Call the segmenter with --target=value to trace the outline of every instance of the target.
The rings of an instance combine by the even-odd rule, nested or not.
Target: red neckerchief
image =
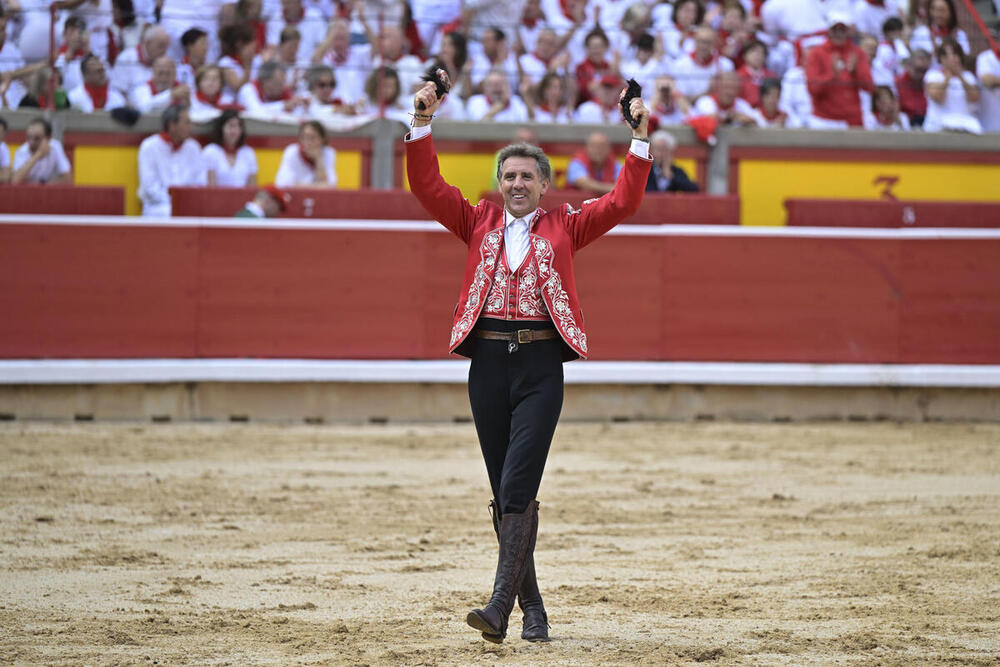
[[[761,9],[765,1],[766,0],[752,0],[752,15],[757,18],[761,17],[760,16]]]
[[[108,42],[108,49],[107,54],[108,62],[112,67],[116,61],[118,53],[119,53],[118,44],[116,40],[114,32],[109,27],[106,31]]]
[[[603,182],[610,182],[614,180],[615,165],[615,161],[612,155],[609,155],[604,162],[598,169],[594,169],[590,159],[585,150],[582,150],[574,155],[574,159],[584,165],[590,177]]]
[[[87,52],[82,49],[78,49],[71,54],[67,60],[67,62],[81,58],[86,55]],[[66,55],[68,51],[68,45],[64,45],[59,49],[58,53],[61,55]]]
[[[554,116],[556,114],[555,113],[550,106],[546,103],[540,103],[538,106],[539,109]]]
[[[257,90],[260,100],[264,102],[286,101],[291,99],[291,91],[288,89],[283,89],[281,96],[273,99],[266,96],[262,90],[259,80],[254,80],[253,84]]]
[[[169,135],[165,132],[160,132],[159,135],[161,139],[171,146],[171,150],[175,152],[180,149],[183,145],[183,141],[175,144]]]
[[[770,114],[762,107],[758,107],[758,109],[762,115],[766,120],[773,121],[787,116],[787,114],[776,107],[774,112]]]
[[[484,93],[484,97],[486,100],[489,107],[492,108],[494,102],[489,96]],[[510,98],[504,108],[498,113],[507,110],[510,106]]]
[[[693,51],[688,54],[692,61],[697,65],[701,67],[707,67],[713,64],[718,60],[719,56],[718,52],[713,52],[709,59],[705,62],[702,62],[697,58],[696,53]]]
[[[884,7],[885,5],[884,0],[866,0],[868,4],[873,6],[880,7]]]
[[[887,116],[879,112],[879,113],[874,114],[880,126],[894,126],[895,123],[890,116]]]
[[[300,143],[298,147],[299,155],[300,159],[304,162],[308,164],[311,168],[315,169],[316,165],[316,161],[307,155],[306,154],[302,147]]]
[[[733,109],[735,104],[736,98],[733,99],[728,106],[723,105],[716,94],[712,93],[710,96],[716,103],[719,111],[729,111]]]
[[[256,47],[255,52],[259,53],[267,46],[266,29],[266,25],[263,21],[257,20],[250,21],[248,25],[254,30]]]
[[[534,29],[540,19],[536,18],[522,18],[522,24],[529,29]]]
[[[223,144],[219,144],[227,158],[232,158],[234,161],[236,157],[240,148],[238,146],[231,149]]]
[[[48,108],[48,99],[46,94],[42,92],[39,92],[36,97],[37,104],[39,109],[44,109]]]
[[[665,115],[669,115],[675,112],[675,107],[673,98],[671,98],[671,103],[669,106],[665,103],[661,102],[654,106],[653,111],[659,114]]]
[[[195,95],[197,100],[205,104],[218,108],[218,103],[221,96],[221,90],[218,94],[217,92],[213,97],[209,97],[200,91],[201,90],[196,90]]]
[[[929,28],[932,36],[932,40],[936,43],[945,38],[950,37],[954,37],[954,31],[950,31],[944,28],[941,28],[936,25],[929,24]]]
[[[572,13],[570,11],[568,5],[568,0],[559,0],[560,8],[564,16],[572,21],[573,19]]]
[[[152,67],[152,63],[148,61],[146,55],[144,51],[141,43],[136,46],[138,58],[139,63],[147,67]]]
[[[151,92],[155,95],[163,92],[179,85],[181,85],[175,80],[172,85],[167,88],[163,90],[157,90],[154,84],[154,80],[150,79],[147,83],[150,88]]]
[[[548,68],[549,65],[554,56],[547,59],[541,57],[537,52],[532,53],[531,55],[544,64]]]
[[[107,101],[109,85],[107,82],[102,86],[91,86],[88,84],[84,83],[84,88],[91,100],[95,110],[104,109]]]
[[[692,26],[688,26],[686,29],[679,25],[675,20],[674,24],[675,28],[682,36],[682,40],[692,34]]]

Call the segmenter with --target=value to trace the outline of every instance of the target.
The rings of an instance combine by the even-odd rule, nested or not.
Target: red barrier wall
[[[214,357],[443,358],[466,252],[460,242],[444,232],[129,226],[0,225],[0,357]],[[609,236],[578,254],[577,277],[594,359],[653,360],[914,363],[1000,363],[1000,238],[920,239],[905,237],[827,238],[742,234],[734,236]]]
[[[411,193],[405,190],[341,190],[321,188],[290,188],[292,200],[284,217],[297,218],[385,219],[420,220],[426,219],[427,215]],[[174,216],[215,217],[231,217],[257,193],[258,188],[196,187],[175,187],[170,189]]]
[[[627,221],[630,224],[685,224],[740,225],[740,197],[730,195],[720,196],[691,193],[645,193],[638,213]],[[578,208],[584,201],[598,195],[575,190],[549,190],[540,201],[539,206],[548,210],[567,203]],[[481,197],[499,204],[503,202],[501,194],[495,191],[482,192]]]
[[[787,225],[794,226],[880,227],[885,228],[922,227],[1000,228],[1000,203],[980,202],[887,201],[836,199],[787,199],[784,204],[787,211]]]
[[[0,186],[0,213],[9,214],[40,214],[91,215],[125,215],[125,201],[124,188],[119,186],[83,186],[48,184],[44,185],[21,184],[17,185]]]

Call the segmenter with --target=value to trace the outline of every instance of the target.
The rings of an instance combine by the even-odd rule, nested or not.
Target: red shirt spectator
[[[743,65],[738,68],[737,73],[741,81],[741,87],[740,96],[756,108],[760,104],[760,86],[766,78],[778,78],[776,73],[766,68],[767,48],[762,42],[755,40],[743,47],[741,54]]]
[[[911,55],[905,72],[895,79],[898,95],[898,100],[900,111],[908,116],[912,126],[921,126],[926,113],[927,109],[927,100],[924,90],[923,80],[931,62],[930,54],[922,49],[916,49]]]
[[[867,56],[861,49],[848,40],[848,28],[851,18],[838,12],[831,12],[827,42],[810,50],[806,62],[807,85],[813,104],[813,114],[822,120],[842,121],[853,127],[863,127],[863,120],[859,90],[873,91],[874,85]]]

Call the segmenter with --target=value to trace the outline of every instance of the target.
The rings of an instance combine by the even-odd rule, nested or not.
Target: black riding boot
[[[518,593],[518,602],[523,614],[521,638],[527,641],[538,642],[549,642],[547,616],[537,583],[533,557],[532,553],[527,556],[524,578]],[[498,506],[495,500],[490,499],[489,508],[495,532],[499,539],[500,521]]]
[[[500,520],[499,547],[499,556],[492,597],[484,608],[472,610],[467,617],[467,623],[472,627],[482,632],[485,640],[500,644],[506,636],[508,621],[525,574],[527,557],[533,552],[537,531],[537,501],[532,501],[523,513],[506,513]]]

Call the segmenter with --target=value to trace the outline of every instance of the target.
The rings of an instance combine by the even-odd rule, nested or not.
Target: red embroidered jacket
[[[578,211],[565,205],[541,214],[529,233],[529,251],[536,259],[542,296],[558,332],[570,350],[564,355],[567,360],[588,356],[588,342],[575,285],[573,258],[574,253],[635,213],[641,203],[651,162],[629,152],[614,189],[598,199],[587,200]],[[452,327],[449,351],[466,356],[471,355],[471,344],[464,345],[483,308],[503,251],[504,216],[502,206],[483,200],[473,207],[462,195],[458,188],[447,184],[441,176],[431,134],[423,138],[405,143],[407,171],[411,190],[429,214],[462,240],[469,248],[464,279]]]

